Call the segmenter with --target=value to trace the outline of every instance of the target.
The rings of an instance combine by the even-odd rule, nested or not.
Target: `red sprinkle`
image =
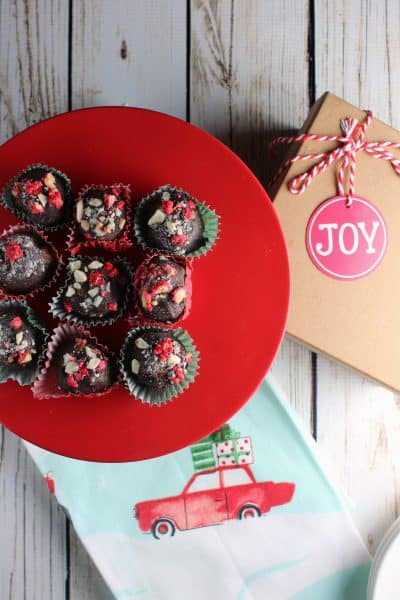
[[[104,205],[105,205],[107,209],[109,209],[114,205],[117,200],[116,196],[113,194],[105,194],[104,197]]]
[[[187,204],[189,208],[194,209],[196,206],[195,202],[191,200],[188,200]]]
[[[171,338],[167,337],[166,337],[155,346],[153,350],[153,355],[154,353],[157,357],[158,355],[161,360],[167,360],[172,353],[173,351],[173,342]]]
[[[90,376],[89,375],[89,372],[86,367],[82,365],[82,366],[79,367],[79,371],[76,373],[74,375],[77,381],[80,381],[86,377]]]
[[[188,238],[188,236],[184,234],[178,234],[171,237],[171,242],[175,245],[182,245],[186,243]]]
[[[195,216],[195,214],[194,210],[188,207],[186,209],[185,207],[184,215],[186,220],[193,220]]]
[[[11,243],[6,244],[5,253],[7,259],[12,263],[19,259],[23,257],[23,252],[21,247],[18,243],[14,242],[9,242]]]
[[[107,309],[110,311],[117,311],[118,309],[118,304],[114,302],[111,302],[107,304]]]
[[[184,379],[185,375],[184,371],[180,366],[176,365],[173,370],[177,378],[181,381]]]
[[[170,215],[174,210],[174,205],[173,201],[169,200],[163,200],[162,203],[162,208],[165,213],[165,214]]]
[[[124,201],[120,200],[122,201],[120,201],[116,204],[116,208],[122,211],[123,209],[124,211],[125,205]]]
[[[118,274],[118,269],[114,265],[112,262],[107,261],[104,265],[104,269],[105,269],[109,277],[112,278],[116,277]]]
[[[27,180],[25,183],[25,191],[27,194],[36,196],[42,192],[42,183],[40,180],[38,181]]]
[[[105,369],[106,367],[107,359],[101,359],[99,364],[98,365],[97,370],[101,371]]]
[[[30,210],[32,214],[40,214],[44,212],[44,207],[39,202],[35,202],[31,205]]]
[[[17,360],[18,364],[23,364],[28,356],[29,354],[29,352],[27,351],[22,351],[18,352],[18,358]]]
[[[51,203],[57,209],[61,209],[63,205],[63,200],[60,191],[56,189],[52,188],[51,190],[50,188],[48,195],[50,205]]]
[[[176,365],[173,369],[174,376],[172,377],[171,378],[171,383],[173,384],[177,384],[184,380],[185,376],[185,372],[184,371],[180,366]]]
[[[67,303],[69,302],[64,301],[63,305],[65,310],[66,310],[67,313],[71,313],[72,312],[72,308],[71,304]]]
[[[187,363],[191,363],[193,359],[193,357],[192,353],[188,352],[187,353],[185,358],[185,362]]]
[[[22,319],[18,316],[16,316],[11,319],[9,324],[11,328],[15,329],[19,329],[23,324],[23,323]]]
[[[76,380],[71,373],[67,378],[67,385],[68,385],[73,388],[78,388],[78,384]]]
[[[13,197],[18,197],[20,193],[21,185],[21,183],[19,182],[14,182],[13,187],[12,185],[11,193]]]
[[[94,271],[89,274],[88,280],[89,278],[89,284],[92,286],[99,286],[104,284],[105,283],[105,279],[102,273],[98,271]]]

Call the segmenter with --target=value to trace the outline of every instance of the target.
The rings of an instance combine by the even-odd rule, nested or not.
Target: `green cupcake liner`
[[[3,206],[19,218],[25,222],[36,227],[37,229],[45,231],[56,231],[68,227],[72,218],[72,187],[70,179],[64,173],[53,167],[39,163],[30,165],[20,172],[9,181],[1,194],[0,203]],[[43,169],[56,175],[64,182],[65,188],[66,206],[64,212],[64,220],[58,224],[51,225],[39,224],[26,213],[15,206],[11,193],[13,184],[18,181],[34,169]]]
[[[162,186],[142,199],[136,209],[133,228],[137,243],[142,246],[145,250],[151,250],[155,252],[161,252],[170,256],[180,256],[184,258],[197,258],[203,256],[210,251],[217,241],[219,234],[219,223],[220,219],[214,210],[190,195],[185,190],[171,186],[168,184]],[[146,241],[141,225],[141,215],[147,201],[165,191],[169,190],[186,194],[195,202],[201,218],[203,222],[203,244],[197,249],[185,254],[175,254],[159,248],[151,246]]]
[[[123,382],[129,393],[142,402],[148,404],[156,406],[160,406],[166,403],[185,391],[193,382],[198,374],[199,369],[200,355],[192,339],[186,331],[180,328],[173,330],[168,330],[158,327],[145,326],[132,329],[127,335],[121,349],[119,363]],[[161,390],[155,389],[138,384],[134,379],[134,377],[129,371],[129,358],[127,354],[132,338],[136,337],[139,333],[146,330],[149,331],[162,331],[167,333],[171,337],[182,345],[186,351],[192,353],[193,359],[187,366],[186,376],[184,380],[178,384],[169,384]]]
[[[22,386],[27,385],[31,385],[36,378],[38,374],[45,355],[47,341],[49,334],[41,321],[29,306],[23,302],[15,300],[10,301],[0,301],[0,315],[3,310],[9,311],[27,320],[30,325],[34,328],[34,336],[38,352],[36,356],[36,360],[29,365],[15,367],[15,364],[7,365],[0,364],[0,383],[3,383],[10,379],[17,381]]]
[[[67,277],[65,283],[58,291],[49,304],[50,311],[53,316],[61,321],[65,321],[86,327],[111,325],[124,315],[127,309],[131,294],[133,285],[133,269],[127,261],[120,257],[113,257],[111,260],[123,270],[127,278],[127,283],[124,296],[119,310],[114,312],[109,316],[94,318],[86,317],[76,314],[67,312],[63,305],[63,295],[69,284],[69,277]],[[91,256],[92,260],[104,260],[103,256]],[[70,260],[79,260],[79,255],[70,256]]]

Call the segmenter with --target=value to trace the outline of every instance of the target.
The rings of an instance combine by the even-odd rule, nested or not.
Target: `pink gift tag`
[[[375,270],[382,260],[386,252],[387,246],[387,229],[382,214],[369,201],[358,196],[353,196],[351,206],[346,206],[346,196],[337,196],[322,203],[312,214],[306,229],[306,245],[308,253],[313,263],[320,271],[333,278],[344,280],[354,280],[365,276]]]

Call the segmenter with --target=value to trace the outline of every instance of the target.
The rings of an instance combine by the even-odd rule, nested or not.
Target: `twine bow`
[[[272,180],[271,184],[275,182],[286,170],[290,166],[297,161],[316,160],[315,164],[307,170],[289,181],[288,186],[291,193],[297,195],[302,194],[316,177],[328,169],[333,163],[340,161],[336,174],[338,195],[346,197],[346,205],[350,207],[354,194],[355,186],[356,156],[357,152],[364,151],[373,157],[389,161],[396,173],[400,177],[400,161],[387,148],[400,148],[400,143],[386,141],[370,142],[365,141],[366,131],[373,118],[372,112],[368,110],[364,121],[360,122],[354,118],[345,118],[340,121],[342,135],[336,136],[331,136],[305,133],[290,137],[278,137],[270,143],[271,153],[278,144],[308,141],[329,142],[337,142],[339,145],[331,151],[301,155],[297,155],[285,161]],[[348,172],[348,191],[345,193],[345,179]]]

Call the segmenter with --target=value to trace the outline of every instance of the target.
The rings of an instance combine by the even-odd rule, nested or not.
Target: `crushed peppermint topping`
[[[172,353],[174,348],[172,339],[168,337],[166,337],[157,344],[153,349],[153,354],[157,355],[162,360],[168,360],[169,357]]]

